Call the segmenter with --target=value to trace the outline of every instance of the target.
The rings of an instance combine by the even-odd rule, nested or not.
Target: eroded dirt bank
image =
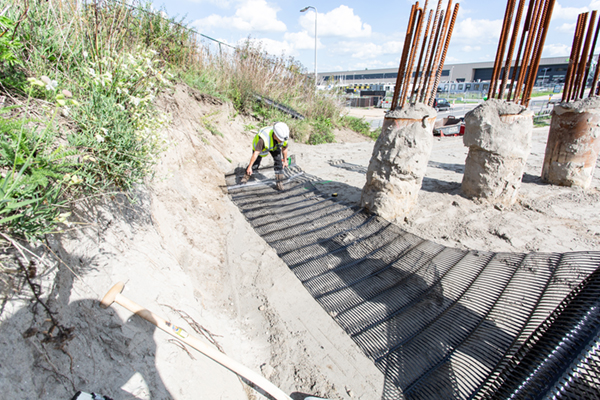
[[[179,85],[173,93],[161,99],[160,106],[171,115],[172,121],[167,132],[169,147],[161,159],[153,179],[137,191],[132,203],[121,195],[109,196],[104,200],[79,204],[78,222],[65,234],[50,240],[52,251],[61,257],[62,263],[52,262],[49,251],[40,246],[39,253],[46,253],[44,261],[36,261],[39,273],[44,275],[42,294],[62,325],[75,328],[72,337],[61,342],[61,348],[42,342],[47,324],[42,308],[30,306],[29,293],[4,305],[0,332],[0,390],[6,398],[36,399],[41,397],[70,398],[78,390],[100,393],[118,399],[257,399],[265,397],[239,380],[234,374],[191,349],[183,350],[166,334],[117,305],[105,310],[98,308],[98,301],[115,282],[125,281],[124,295],[191,332],[193,321],[212,334],[212,338],[228,355],[263,375],[295,398],[304,398],[303,393],[338,399],[361,398],[366,399],[380,396],[384,381],[370,361],[360,353],[354,344],[308,294],[286,266],[250,227],[226,194],[224,174],[249,157],[252,134],[244,132],[244,124],[250,122],[237,115],[231,106]],[[222,135],[211,134],[205,127],[208,120]],[[24,339],[23,334],[32,326],[40,332]]]
[[[174,92],[161,98],[160,105],[173,119],[166,133],[170,144],[157,167],[155,177],[137,191],[133,202],[120,195],[80,204],[77,224],[48,243],[63,262],[54,262],[49,251],[40,246],[44,259],[34,261],[42,278],[42,294],[63,326],[75,328],[72,337],[57,344],[42,342],[48,323],[40,306],[34,315],[28,293],[4,305],[0,325],[0,393],[10,399],[69,398],[78,390],[98,392],[119,399],[258,399],[265,398],[228,371],[192,350],[184,351],[164,333],[117,305],[103,311],[96,303],[116,281],[126,282],[124,295],[191,332],[193,321],[202,326],[228,355],[264,375],[295,399],[304,399],[303,393],[336,399],[381,399],[384,378],[324,311],[314,301],[286,266],[254,231],[226,195],[223,175],[249,159],[251,134],[244,131],[245,120],[228,105],[179,85]],[[544,185],[539,179],[548,129],[535,130],[518,203],[506,209],[468,200],[459,193],[466,152],[461,138],[436,138],[417,206],[401,225],[406,230],[447,246],[498,251],[549,251],[598,250],[600,243],[600,176],[598,166],[590,191]],[[290,150],[304,170],[323,179],[317,186],[325,193],[337,193],[340,199],[358,204],[374,142],[346,131],[337,133],[339,143],[317,146],[292,144]],[[208,120],[222,135],[211,134],[205,127]],[[40,332],[23,336],[32,326]]]

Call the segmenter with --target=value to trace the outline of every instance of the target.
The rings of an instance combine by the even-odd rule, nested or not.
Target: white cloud
[[[482,50],[480,46],[474,46],[466,45],[468,46],[464,46],[460,49],[464,52],[474,52]]]
[[[351,38],[364,37],[369,37],[372,31],[371,26],[362,22],[361,18],[354,14],[354,10],[344,5],[342,5],[325,14],[319,13],[317,18],[317,36],[335,36]],[[312,10],[300,16],[300,24],[305,31],[314,36],[315,22],[315,12]]]
[[[197,20],[192,24],[202,31],[211,28],[218,28],[235,29],[248,32],[252,31],[261,32],[284,32],[287,28],[283,22],[277,19],[277,13],[278,9],[272,7],[264,0],[243,0],[236,8],[236,13],[232,16],[224,16],[213,14],[205,18]]]
[[[582,7],[578,8],[572,7],[564,7],[560,5],[557,1],[553,10],[552,17],[556,19],[564,19],[577,20],[578,15],[585,12],[589,11],[588,7]],[[591,3],[594,4],[594,2]]]
[[[403,47],[404,42],[402,41],[390,41],[388,42],[387,42],[382,45],[383,53],[384,54],[398,54],[400,58]]]
[[[187,0],[193,3],[200,4],[204,4],[202,3],[208,4],[212,4],[217,6],[220,8],[227,8],[231,5],[232,1],[230,0]]]
[[[502,20],[475,20],[471,18],[467,18],[457,23],[454,29],[451,43],[456,43],[456,42],[470,46],[475,42],[479,44],[495,44],[499,38],[502,26]]]
[[[548,44],[544,46],[543,51],[544,56],[564,56],[569,57],[571,50],[571,46],[566,45],[562,44]]]
[[[576,26],[576,23],[568,24],[570,23],[563,23],[561,26],[556,28],[556,30],[567,33],[574,34]]]
[[[403,42],[391,41],[380,44],[369,42],[343,41],[338,43],[336,47],[331,49],[332,52],[339,54],[345,54],[349,55],[353,58],[375,60],[370,63],[377,63],[376,58],[386,55],[395,55],[400,58],[403,46]]]
[[[284,33],[284,40],[289,41],[294,48],[300,50],[314,50],[315,41],[313,35],[312,37],[305,31],[294,33]],[[325,47],[319,38],[317,41],[317,49],[321,49]]]

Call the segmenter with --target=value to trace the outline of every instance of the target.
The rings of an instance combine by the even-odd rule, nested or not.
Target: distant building
[[[486,90],[490,87],[482,83],[490,81],[492,75],[494,62],[489,62],[454,64],[445,64],[441,76],[439,88],[445,91]],[[381,69],[348,71],[326,72],[318,73],[319,81],[327,85],[354,87],[358,89],[393,90],[397,78],[398,68]],[[568,56],[560,57],[541,58],[536,78],[536,85],[560,84],[564,82],[568,67]],[[474,84],[481,83],[481,88],[474,89]],[[451,84],[456,84],[455,89],[451,88]],[[463,88],[459,89],[460,84],[464,84]],[[511,67],[509,78],[513,71]],[[469,83],[469,89],[465,88]],[[596,60],[596,55],[592,60]],[[449,86],[444,85],[446,82]]]

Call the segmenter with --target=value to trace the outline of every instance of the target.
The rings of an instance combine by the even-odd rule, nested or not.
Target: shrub
[[[313,132],[309,138],[309,144],[315,144],[331,143],[335,142],[335,137],[332,131],[333,125],[329,118],[320,117],[312,121]]]
[[[369,123],[364,120],[364,118],[360,118],[351,116],[343,116],[340,120],[340,125],[348,128],[358,133],[362,134],[366,136],[370,136],[371,127]]]

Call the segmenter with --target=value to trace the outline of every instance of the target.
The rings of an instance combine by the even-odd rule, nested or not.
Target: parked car
[[[451,108],[451,104],[449,103],[447,99],[441,98],[436,98],[434,101],[433,106],[436,110],[437,111],[443,111],[448,110]]]

